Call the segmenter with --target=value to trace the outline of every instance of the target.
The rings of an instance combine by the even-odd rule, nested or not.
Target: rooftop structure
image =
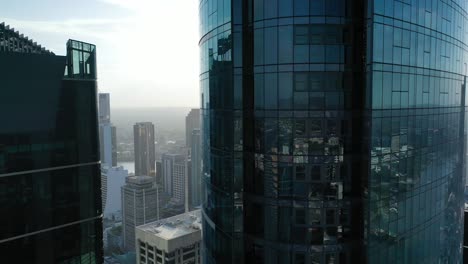
[[[0,51],[27,53],[43,54],[54,55],[54,53],[41,46],[31,39],[30,39],[9,26],[2,22],[0,25]]]
[[[201,210],[197,210],[168,218],[143,225],[136,228],[136,233],[137,247],[137,263],[156,263],[155,256],[162,259],[162,263],[173,261],[172,263],[184,263],[194,261],[191,263],[200,263],[200,253],[201,231],[202,226],[201,221]]]

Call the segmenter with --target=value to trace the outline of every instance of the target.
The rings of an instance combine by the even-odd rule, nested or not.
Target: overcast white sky
[[[198,0],[31,0],[0,0],[0,19],[35,41],[58,55],[64,55],[66,41],[71,38],[97,44],[98,82],[100,92],[109,92],[111,96],[111,107],[165,107],[178,106],[199,107],[199,97],[198,72],[199,66],[198,37]]]

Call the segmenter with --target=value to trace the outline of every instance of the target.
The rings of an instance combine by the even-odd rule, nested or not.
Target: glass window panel
[[[311,72],[309,76],[310,84],[309,82],[310,91],[317,91],[324,90],[324,80],[325,76],[326,76],[324,72]]]
[[[326,2],[325,0],[326,6],[326,15],[329,16],[343,16],[344,9],[344,5],[343,0],[327,0]]]
[[[309,125],[310,125],[309,132],[310,136],[312,137],[317,136],[321,136],[322,134],[322,124],[321,120],[310,120]]]
[[[264,43],[264,49],[265,53],[264,62],[266,64],[277,64],[278,62],[278,34],[277,27],[271,27],[269,28],[265,28],[264,35],[265,38]]]
[[[279,105],[280,109],[291,109],[292,107],[293,95],[293,91],[292,72],[288,72],[290,73],[279,73],[279,90],[278,88],[279,96]]]
[[[309,100],[308,92],[294,92],[294,108],[297,110],[305,110],[308,108]]]
[[[375,0],[373,1],[374,3],[374,12],[377,14],[384,15],[385,5],[384,6],[385,0]]]
[[[384,49],[383,48],[384,44],[383,33],[383,25],[379,24],[374,24],[374,41],[373,45],[374,45],[373,57],[375,62],[382,62],[383,60]]]
[[[224,6],[224,23],[226,23],[230,21],[231,19],[231,4],[225,3]]]
[[[324,107],[324,93],[322,92],[312,92],[308,95],[310,96],[309,100],[310,102],[310,106],[309,104],[310,109],[323,109]]]
[[[374,72],[373,74],[372,101],[372,106],[374,109],[378,109],[382,107],[382,73],[380,72]]]
[[[320,166],[316,165],[315,165],[311,167],[310,174],[311,175],[310,177],[312,181],[320,181],[321,179],[321,171]]]
[[[299,45],[305,45],[309,44],[309,26],[305,25],[296,25],[294,28],[294,44]]]
[[[392,94],[391,96],[392,90],[392,74],[387,72],[384,72],[383,75],[383,87],[382,91],[383,97],[382,95],[383,103],[383,108],[391,108],[391,100]]]
[[[326,101],[326,108],[329,109],[336,109],[340,108],[340,93],[338,92],[328,92],[325,97]]]
[[[254,94],[255,98],[254,102],[256,110],[257,109],[263,109],[264,107],[264,75],[262,74],[255,74],[254,79]]]
[[[308,63],[309,61],[309,46],[307,45],[295,45],[294,50],[294,63]]]
[[[308,16],[309,10],[309,0],[294,0],[294,15],[297,16]]]
[[[292,6],[293,2],[289,0],[278,0],[279,2],[279,16],[282,17],[288,17],[293,15],[293,8]]]
[[[325,46],[321,45],[310,45],[310,62],[313,63],[324,63],[325,61]]]
[[[305,178],[306,172],[305,166],[301,165],[299,165],[295,167],[295,180],[300,181],[305,181],[306,177]]]
[[[324,13],[325,5],[325,0],[311,0],[310,3],[310,15],[313,16],[324,16],[325,12]]]
[[[254,0],[254,21],[261,20],[264,18],[264,0]]]
[[[343,61],[341,58],[342,55],[341,52],[340,46],[336,45],[330,45],[326,46],[326,54],[327,62],[330,63],[339,63]]]
[[[265,10],[264,17],[266,19],[274,18],[278,17],[278,0],[267,0],[267,3],[263,6],[265,6]]]
[[[268,73],[266,74],[265,75],[265,109],[277,109],[278,99],[278,95],[277,97],[278,91],[278,85],[277,74],[275,73]]]
[[[384,25],[384,62],[387,63],[393,63],[393,27],[391,26]]]
[[[295,72],[294,75],[294,91],[308,91],[309,72]]]
[[[257,65],[262,65],[264,62],[264,33],[263,29],[255,29],[254,36],[254,64]]]
[[[278,29],[279,37],[278,35],[279,45],[279,63],[292,63],[293,61],[293,27],[291,26],[279,26]]]

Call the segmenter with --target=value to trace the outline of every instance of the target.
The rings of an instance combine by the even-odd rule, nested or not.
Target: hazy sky
[[[199,67],[198,36],[198,0],[33,0],[0,0],[0,19],[35,41],[58,55],[64,55],[66,41],[71,38],[97,44],[98,81],[99,91],[111,93],[111,107],[136,107],[199,106],[198,71]]]

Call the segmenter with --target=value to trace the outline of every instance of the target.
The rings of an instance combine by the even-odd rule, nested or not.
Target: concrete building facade
[[[201,210],[197,210],[186,213],[140,226],[136,228],[136,264],[147,264],[151,263],[158,264],[187,264],[189,263],[198,264],[202,262],[201,253]]]
[[[158,220],[158,191],[156,184],[155,177],[147,176],[128,176],[126,179],[126,184],[121,188],[122,196],[122,209],[123,231],[124,249],[131,251],[135,249],[135,227],[147,223]]]

